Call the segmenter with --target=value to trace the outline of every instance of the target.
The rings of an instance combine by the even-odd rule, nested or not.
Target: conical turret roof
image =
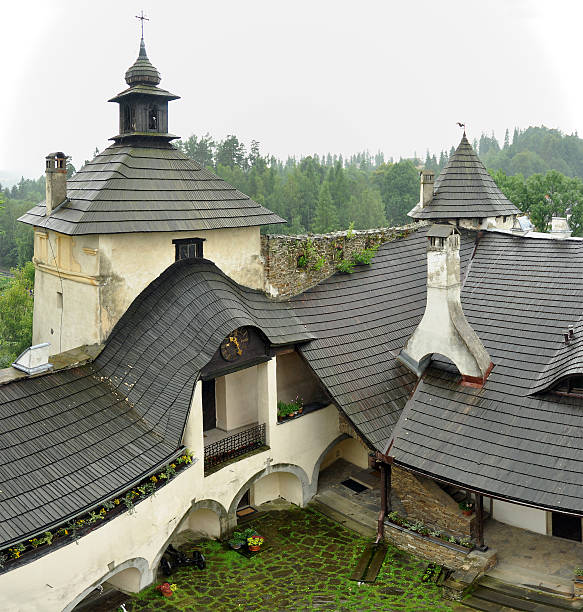
[[[507,199],[498,187],[473,149],[464,132],[461,142],[457,149],[435,182],[433,199],[422,208],[419,204],[409,213],[411,217],[430,220],[445,219],[461,219],[494,217],[520,214],[519,209]]]
[[[156,86],[160,83],[161,79],[160,73],[158,71],[151,63],[147,56],[144,40],[142,37],[140,44],[140,48],[138,57],[132,66],[125,72],[125,81],[129,86],[142,85],[149,85]]]

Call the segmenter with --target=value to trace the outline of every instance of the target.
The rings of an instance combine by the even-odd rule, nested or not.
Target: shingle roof
[[[581,326],[579,322],[583,313],[583,242],[574,240],[550,240],[520,237],[488,231],[478,245],[462,291],[462,303],[467,319],[487,348],[495,365],[483,389],[460,387],[458,374],[436,364],[429,368],[401,416],[390,453],[398,463],[487,493],[544,507],[583,512],[583,400],[536,392],[545,389],[567,373],[583,373]],[[576,325],[575,340],[565,347],[563,333],[570,323]]]
[[[412,217],[420,219],[432,219],[483,218],[519,214],[521,213],[502,193],[474,151],[464,133],[460,144],[435,182],[433,199],[421,209],[418,205],[408,214]]]
[[[292,301],[295,311],[317,338],[300,349],[309,364],[325,385],[339,407],[373,448],[385,450],[393,429],[418,378],[395,359],[421,319],[425,308],[426,290],[426,227],[403,239],[385,243],[378,251],[371,266],[358,266],[351,275],[336,274]],[[474,244],[469,237],[462,244],[462,266],[469,258]],[[461,230],[467,237],[473,234]]]
[[[257,203],[170,145],[128,146],[113,144],[87,164],[67,182],[67,201],[47,216],[45,202],[34,207],[18,220],[69,235],[199,230],[244,227],[286,222],[281,218]]]
[[[195,383],[201,368],[209,362],[225,336],[235,328],[248,325],[258,327],[273,345],[302,342],[312,338],[287,304],[273,302],[260,292],[237,285],[210,262],[203,260],[182,260],[170,267],[137,298],[117,324],[99,357],[91,364],[78,368],[14,382],[0,387],[0,547],[33,535],[93,507],[155,469],[179,449]]]
[[[147,55],[143,36],[140,42],[139,56],[134,63],[126,72],[125,77],[126,82],[130,87],[134,85],[151,85],[156,86],[160,83],[161,79],[160,73],[158,71],[151,63]]]

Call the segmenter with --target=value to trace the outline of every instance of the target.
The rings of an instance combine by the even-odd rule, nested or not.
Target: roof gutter
[[[113,494],[101,499],[98,503],[86,506],[82,509],[50,523],[46,525],[41,529],[12,539],[4,543],[0,544],[0,550],[11,546],[45,533],[94,510],[102,505],[109,500],[117,498],[120,494],[132,488],[146,478],[157,473],[160,469],[173,461],[185,452],[186,447],[182,446],[156,465],[154,468],[143,473],[122,487],[115,490]],[[197,458],[193,458],[192,465],[196,462]]]

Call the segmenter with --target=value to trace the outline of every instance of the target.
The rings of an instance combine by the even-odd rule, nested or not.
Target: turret
[[[167,142],[178,137],[168,133],[168,102],[180,97],[158,87],[161,80],[160,73],[151,63],[147,55],[143,37],[140,42],[139,55],[133,65],[126,71],[125,80],[130,87],[108,101],[119,103],[119,134],[111,139],[117,142],[134,142],[160,140]]]

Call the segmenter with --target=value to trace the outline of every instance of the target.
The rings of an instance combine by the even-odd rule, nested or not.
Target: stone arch
[[[214,500],[208,499],[193,501],[190,507],[185,513],[175,528],[166,540],[154,558],[152,564],[152,571],[155,578],[155,573],[162,556],[177,534],[190,528],[189,522],[193,512],[212,512],[217,516],[219,527],[217,535],[219,537],[229,529],[229,524],[227,512],[222,504]],[[207,514],[207,520],[210,520]]]
[[[132,592],[137,592],[153,582],[154,576],[146,559],[138,557],[126,561],[113,568],[101,578],[88,587],[83,591],[64,608],[62,612],[70,612],[84,599],[105,582],[109,582],[122,590]]]
[[[322,452],[314,466],[311,483],[312,496],[317,493],[319,477],[322,464],[333,449],[344,442],[348,444],[352,443],[355,445],[359,445],[362,455],[361,460],[362,460],[361,467],[365,468],[368,464],[368,454],[369,452],[361,441],[349,435],[344,433],[335,438]]]
[[[237,521],[236,513],[237,507],[246,490],[250,488],[255,483],[266,476],[279,473],[286,473],[294,475],[300,483],[301,489],[301,507],[305,506],[311,497],[309,493],[310,489],[310,485],[308,477],[305,471],[297,465],[285,463],[271,465],[258,472],[245,482],[234,497],[229,507],[228,514],[229,528],[233,529]]]

